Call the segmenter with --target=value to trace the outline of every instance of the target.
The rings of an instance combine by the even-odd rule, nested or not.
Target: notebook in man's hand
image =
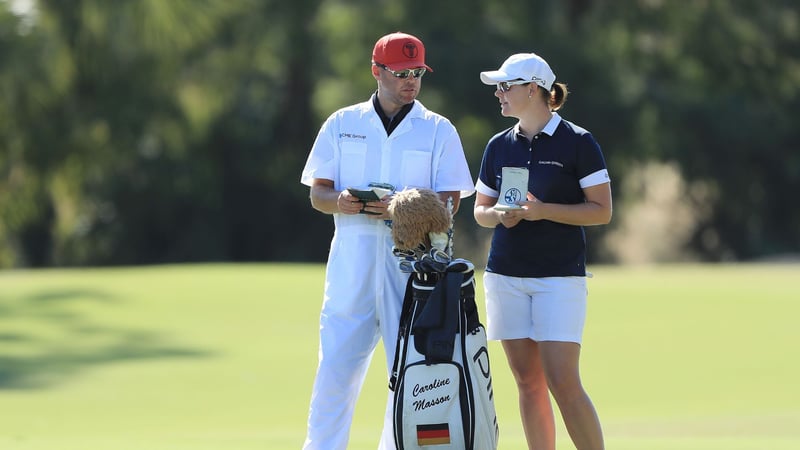
[[[385,195],[391,194],[392,190],[384,188],[378,187],[369,187],[365,189],[347,188],[348,192],[352,195],[357,197],[363,202],[380,201]]]
[[[365,206],[367,202],[379,201],[384,197],[393,193],[394,191],[394,187],[388,184],[374,183],[370,183],[367,188],[363,189],[355,188],[347,188],[348,192],[359,199]],[[378,215],[378,213],[367,211],[363,209],[359,212],[362,214]]]

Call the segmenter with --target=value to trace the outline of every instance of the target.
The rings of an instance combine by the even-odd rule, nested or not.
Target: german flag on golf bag
[[[421,446],[430,445],[441,445],[450,443],[449,424],[447,423],[442,423],[438,424],[425,424],[417,425],[417,444]]]
[[[499,433],[493,400],[493,392],[485,330],[479,320],[474,298],[475,288],[474,269],[470,261],[456,259],[449,263],[445,272],[417,272],[410,275],[404,301],[390,386],[394,394],[394,435],[398,450],[417,449],[496,450]]]

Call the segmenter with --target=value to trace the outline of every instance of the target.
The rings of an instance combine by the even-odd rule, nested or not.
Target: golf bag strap
[[[413,305],[413,282],[414,274],[410,274],[408,279],[403,301],[399,323],[399,329],[396,344],[394,360],[389,382],[389,389],[394,392],[397,381],[399,375],[401,344],[407,333],[409,319]]]

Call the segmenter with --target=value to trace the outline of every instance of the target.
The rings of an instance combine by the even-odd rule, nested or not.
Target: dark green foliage
[[[39,1],[34,12],[16,16],[0,1],[0,267],[158,263],[184,261],[323,260],[327,253],[333,220],[311,209],[307,189],[299,183],[300,172],[320,124],[336,108],[366,99],[376,87],[368,69],[372,44],[382,34],[399,30],[417,34],[426,44],[433,73],[425,76],[420,101],[450,118],[459,128],[473,173],[477,174],[484,145],[491,135],[515,123],[500,116],[492,88],[479,83],[478,72],[496,68],[511,52],[534,51],[545,57],[572,93],[561,115],[591,130],[604,149],[616,188],[644,161],[675,162],[688,184],[702,182],[711,192],[683,250],[707,260],[744,259],[800,251],[800,210],[791,199],[800,189],[800,128],[796,126],[800,87],[800,12],[792,1],[562,1],[320,1],[191,0],[155,1]],[[477,241],[487,234],[474,225],[468,199],[457,217],[461,251],[482,251]],[[623,217],[627,200],[615,189],[615,219],[611,226],[589,231],[595,243]]]

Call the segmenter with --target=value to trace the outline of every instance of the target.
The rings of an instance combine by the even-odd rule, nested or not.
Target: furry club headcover
[[[402,190],[396,193],[391,200],[388,209],[392,222],[392,236],[395,247],[402,250],[417,250],[422,246],[423,248],[440,247],[442,236],[446,247],[447,241],[447,233],[451,226],[451,214],[436,193],[429,189],[415,189]]]

